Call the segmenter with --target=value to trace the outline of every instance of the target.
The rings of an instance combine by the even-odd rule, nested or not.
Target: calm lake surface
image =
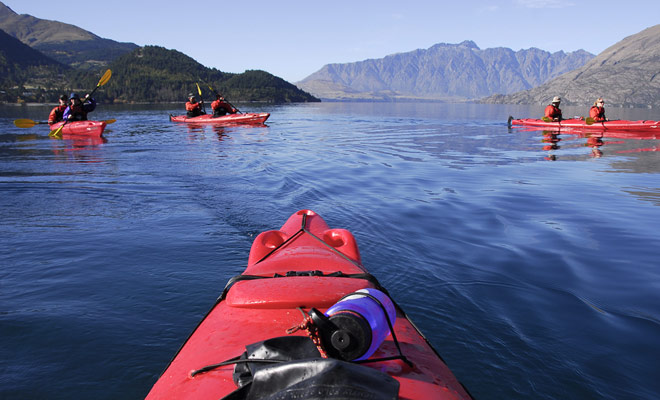
[[[260,231],[279,228],[294,211],[306,208],[316,211],[334,228],[350,229],[358,241],[364,263],[420,327],[456,375],[477,399],[657,399],[660,392],[660,143],[657,139],[599,138],[506,128],[507,117],[540,117],[543,107],[460,104],[327,103],[283,106],[239,105],[242,110],[271,112],[267,127],[194,128],[168,122],[168,113],[179,114],[183,104],[127,107],[98,105],[94,119],[118,119],[106,129],[104,144],[50,139],[44,126],[21,130],[11,123],[18,117],[45,121],[51,106],[0,107],[0,399],[143,399],[180,345],[217,298],[228,279],[244,270],[252,240]],[[659,110],[607,109],[609,118],[660,120]],[[564,107],[564,115],[585,115],[586,109]]]

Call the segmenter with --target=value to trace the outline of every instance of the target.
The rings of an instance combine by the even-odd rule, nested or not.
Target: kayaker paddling
[[[88,93],[82,100],[77,93],[71,93],[69,97],[69,104],[65,111],[64,110],[63,119],[67,121],[87,121],[87,114],[95,110],[97,104],[94,98],[91,98]]]
[[[607,118],[605,117],[604,100],[603,98],[598,98],[590,109],[589,113],[594,122],[602,122],[607,121]]]
[[[48,123],[50,125],[62,121],[64,113],[67,107],[67,96],[64,94],[59,97],[59,105],[53,108],[49,114]]]
[[[185,105],[188,117],[196,117],[205,114],[202,110],[201,106],[204,102],[198,102],[194,94],[189,92],[188,97],[188,101]]]
[[[226,101],[222,95],[216,93],[216,100],[212,102],[211,107],[213,111],[213,117],[219,117],[223,116],[227,114],[234,114],[238,112],[238,110],[232,106]]]
[[[562,121],[562,112],[559,107],[561,100],[560,96],[555,96],[550,104],[545,108],[544,113],[544,121],[546,117],[552,121]]]

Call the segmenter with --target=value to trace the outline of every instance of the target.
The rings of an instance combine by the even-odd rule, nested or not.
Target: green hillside
[[[211,99],[213,95],[208,86],[209,85],[232,101],[297,102],[310,102],[319,100],[282,79],[263,71],[249,71],[239,74],[225,73],[213,68],[207,68],[193,59],[178,51],[156,46],[146,46],[119,57],[109,65],[113,72],[113,78],[103,89],[104,101],[119,102],[168,102],[185,100],[187,94],[192,91],[196,92],[196,83],[200,84],[205,99]],[[89,80],[93,88],[95,83]]]
[[[0,30],[0,101],[9,102],[37,101],[44,102],[56,101],[58,95],[68,84],[70,76],[72,70],[67,66],[61,64],[24,44],[17,39]]]

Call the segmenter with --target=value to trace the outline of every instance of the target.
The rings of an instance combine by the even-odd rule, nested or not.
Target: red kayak
[[[601,122],[595,122],[588,124],[587,120],[579,119],[566,119],[558,122],[552,121],[547,122],[541,119],[516,119],[509,117],[508,123],[510,127],[514,125],[545,128],[549,128],[570,130],[591,131],[616,131],[621,132],[625,131],[646,132],[656,133],[660,131],[660,121],[644,121],[616,120]]]
[[[238,113],[234,114],[230,114],[219,117],[214,117],[210,114],[206,114],[195,117],[188,117],[185,115],[174,116],[170,114],[170,120],[174,122],[179,122],[203,124],[235,125],[238,124],[264,124],[271,114],[268,113]]]
[[[290,217],[280,230],[263,231],[253,241],[246,270],[230,280],[216,303],[192,333],[150,391],[146,399],[299,399],[472,399],[467,391],[399,306],[394,303],[372,275],[363,267],[355,238],[348,230],[330,228],[319,215],[309,210],[301,210]]]
[[[62,129],[61,134],[65,136],[67,135],[78,136],[90,136],[99,137],[103,132],[107,124],[106,121],[72,121],[66,123]],[[58,122],[49,127],[51,132],[57,130],[65,122]]]

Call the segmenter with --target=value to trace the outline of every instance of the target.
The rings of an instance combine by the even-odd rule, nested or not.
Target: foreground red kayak
[[[626,131],[649,132],[660,132],[660,121],[640,121],[616,120],[601,122],[595,122],[588,124],[586,120],[580,119],[566,119],[559,122],[549,121],[545,121],[541,119],[516,119],[509,117],[508,126],[515,125],[548,128],[589,131]]]
[[[65,124],[61,131],[61,135],[86,136],[93,136],[97,137],[101,135],[107,125],[107,121],[72,121]],[[58,122],[49,127],[52,132],[57,130],[65,122]]]
[[[170,114],[170,120],[174,122],[179,122],[203,124],[233,125],[236,124],[264,124],[271,114],[268,113],[240,113],[235,114],[230,114],[219,117],[214,117],[210,114],[201,115],[196,117],[188,117],[185,115],[174,116]]]
[[[246,270],[240,275],[231,279],[217,302],[193,332],[148,394],[147,399],[464,399],[472,399],[436,352],[399,307],[388,296],[386,292],[362,265],[356,241],[348,230],[330,229],[322,218],[310,210],[301,210],[291,216],[281,229],[263,232],[256,237],[252,245]]]

